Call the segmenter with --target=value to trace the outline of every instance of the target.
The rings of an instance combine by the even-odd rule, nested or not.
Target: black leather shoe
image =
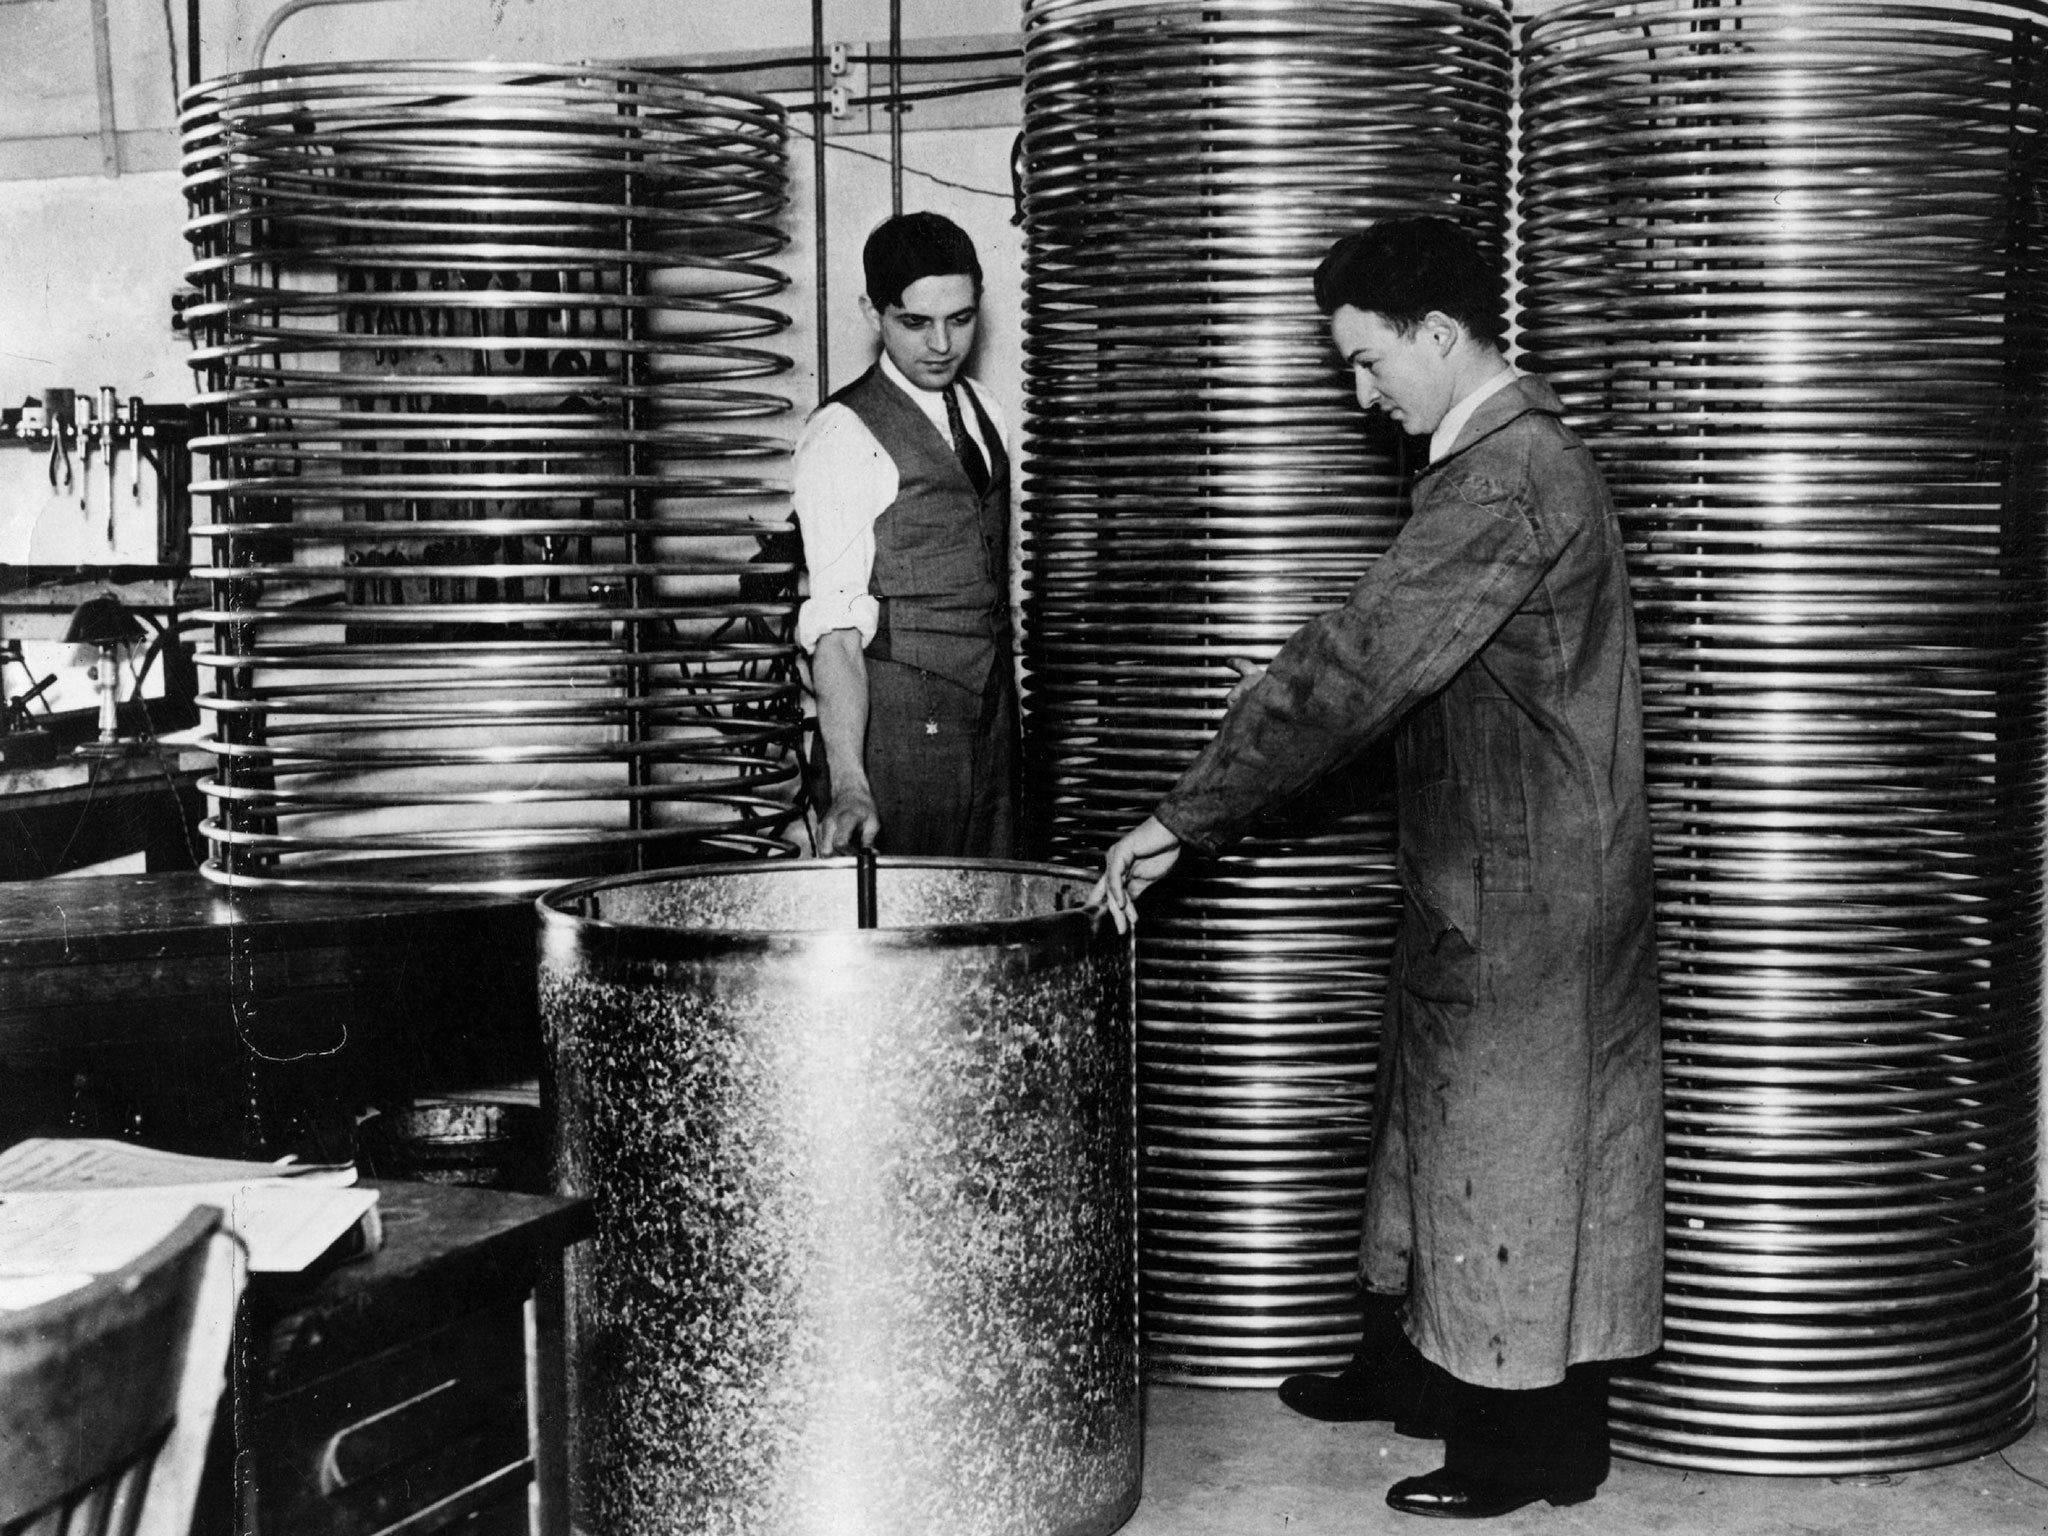
[[[1282,1404],[1299,1414],[1323,1422],[1391,1421],[1396,1433],[1411,1438],[1442,1439],[1444,1431],[1437,1395],[1424,1388],[1393,1386],[1378,1374],[1351,1367],[1336,1375],[1300,1374],[1286,1378],[1277,1390]]]
[[[1276,1391],[1281,1402],[1296,1413],[1324,1422],[1358,1422],[1389,1419],[1394,1415],[1386,1395],[1366,1374],[1349,1369],[1336,1375],[1299,1374],[1286,1377]]]
[[[1430,1473],[1398,1482],[1389,1491],[1385,1502],[1397,1512],[1438,1518],[1481,1519],[1497,1517],[1542,1500],[1556,1506],[1583,1503],[1595,1497],[1597,1487],[1548,1490],[1498,1482],[1490,1479],[1440,1468]]]

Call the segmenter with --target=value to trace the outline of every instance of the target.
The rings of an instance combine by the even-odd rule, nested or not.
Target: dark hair
[[[917,212],[893,216],[878,225],[868,237],[862,254],[867,297],[879,311],[901,303],[904,290],[926,276],[969,275],[978,299],[982,288],[982,270],[971,239],[955,223],[935,212]]]
[[[1439,216],[1381,219],[1364,230],[1337,239],[1313,275],[1315,300],[1326,316],[1347,305],[1382,317],[1405,335],[1435,310],[1461,323],[1474,337],[1498,344],[1505,336],[1504,286],[1498,265],[1463,228]]]

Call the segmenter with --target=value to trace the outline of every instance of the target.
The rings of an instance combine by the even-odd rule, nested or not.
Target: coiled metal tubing
[[[1334,235],[1392,213],[1457,213],[1498,249],[1504,239],[1510,46],[1505,6],[1473,0],[1227,0],[1195,9],[1166,0],[1029,0],[1024,34],[1025,385],[1023,550],[1027,816],[1040,855],[1083,866],[1152,808],[1220,723],[1234,655],[1265,661],[1300,623],[1336,604],[1397,529],[1405,491],[1397,443],[1369,436],[1313,303],[1309,277]],[[1244,1387],[1348,1360],[1358,1339],[1356,1269],[1379,1022],[1397,905],[1387,773],[1377,761],[1325,785],[1216,860],[1189,859],[1146,900],[1138,944],[1141,1283],[1148,1356],[1154,1379]]]
[[[195,301],[186,307],[206,420],[196,574],[212,585],[209,716],[209,878],[274,885],[526,890],[568,877],[794,848],[787,838],[799,716],[793,660],[794,548],[769,530],[787,519],[776,336],[786,180],[784,114],[773,101],[624,68],[392,62],[261,70],[197,85],[184,101],[184,170]]]
[[[2012,1441],[2032,1422],[2036,1365],[2035,1198],[2043,793],[2041,420],[2044,299],[2038,187],[2048,94],[2047,7],[2034,0],[1692,4],[1569,0],[1528,24],[1523,97],[1523,341],[1602,460],[1630,537],[1644,672],[1666,1022],[1669,1213],[1665,1351],[1613,1391],[1616,1450],[1676,1466],[1784,1474],[1871,1473],[1956,1461]]]

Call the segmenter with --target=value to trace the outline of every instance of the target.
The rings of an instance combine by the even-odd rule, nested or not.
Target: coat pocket
[[[1475,714],[1480,735],[1481,783],[1484,806],[1482,889],[1508,892],[1530,891],[1533,881],[1529,806],[1519,710],[1510,699],[1484,696],[1477,700]]]
[[[1397,947],[1399,983],[1406,991],[1424,999],[1441,1003],[1470,1005],[1477,1001],[1480,961],[1474,935],[1456,921],[1427,886],[1410,878],[1405,881],[1405,901]]]

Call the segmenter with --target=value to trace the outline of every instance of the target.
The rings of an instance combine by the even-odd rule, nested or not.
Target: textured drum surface
[[[852,861],[830,860],[583,884],[542,900],[541,996],[555,1069],[558,1185],[596,1200],[598,1234],[572,1258],[571,1313],[579,1520],[601,1536],[686,1532],[715,1536],[1074,1536],[1114,1530],[1137,1504],[1141,1447],[1133,1240],[1132,1081],[1128,947],[1099,912],[1077,909],[1086,882],[1046,866],[880,861],[878,929],[858,930]]]

